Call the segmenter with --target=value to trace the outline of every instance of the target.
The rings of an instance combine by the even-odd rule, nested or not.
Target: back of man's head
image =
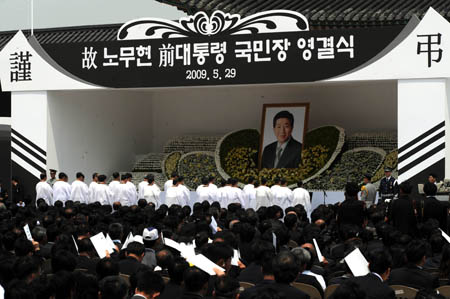
[[[109,225],[108,232],[109,234],[111,239],[114,240],[121,240],[123,236],[123,228],[122,224],[118,223],[112,223]]]
[[[99,280],[100,280],[108,276],[114,276],[119,275],[119,267],[118,263],[114,260],[112,259],[108,259],[104,258],[99,261],[98,262],[96,266],[96,272]]]
[[[142,244],[138,242],[132,242],[127,245],[126,252],[129,254],[133,254],[139,257],[143,255],[145,251],[145,246]]]
[[[109,276],[102,279],[99,284],[99,298],[104,299],[123,299],[127,297],[128,291],[128,285],[126,281],[122,277],[118,276]]]
[[[35,242],[41,242],[45,240],[47,236],[46,234],[46,230],[44,227],[40,226],[36,226],[32,231],[32,236]]]
[[[345,187],[345,192],[346,196],[354,197],[357,196],[357,195],[359,191],[358,185],[354,182],[348,182]]]
[[[164,249],[161,250],[156,253],[156,255],[157,265],[163,269],[168,269],[173,266],[174,261],[174,257],[170,250]]]
[[[285,251],[280,253],[274,258],[273,263],[273,272],[275,279],[277,283],[289,284],[293,282],[297,278],[299,271],[299,266],[297,261],[294,255],[290,252]]]
[[[176,257],[173,264],[168,270],[170,279],[173,283],[181,285],[183,278],[184,273],[189,267],[189,265],[185,259],[181,257]]]
[[[426,245],[423,241],[417,240],[412,240],[408,245],[406,251],[406,256],[409,263],[414,263],[412,264],[420,265],[422,262],[426,254],[427,248],[426,249]]]
[[[407,194],[405,195],[411,194],[412,190],[412,185],[408,182],[404,182],[399,185],[400,192],[403,194]]]
[[[76,257],[70,252],[66,250],[59,250],[54,254],[52,254],[51,263],[53,273],[55,273],[62,270],[70,272],[73,272],[75,269],[77,264]]]
[[[380,275],[384,274],[390,268],[391,268],[392,263],[392,259],[389,253],[383,250],[373,250],[368,253],[369,267],[370,271],[376,273]]]
[[[296,257],[300,267],[300,271],[304,271],[304,270],[310,261],[311,259],[311,253],[307,250],[305,249],[300,247],[296,247],[291,250],[292,254]]]
[[[160,275],[150,270],[139,271],[136,275],[136,283],[137,281],[136,287],[137,291],[141,292],[148,296],[148,298],[154,298],[158,296],[164,289],[164,281]]]
[[[236,279],[229,276],[220,276],[215,280],[214,291],[214,295],[215,297],[235,299],[239,291],[240,286],[239,282]]]
[[[435,184],[428,182],[424,184],[423,190],[426,196],[435,196],[437,193],[437,186]]]
[[[195,267],[191,267],[187,269],[186,269],[183,276],[184,280],[184,283],[186,291],[196,293],[200,293],[204,294],[206,292],[209,279],[209,275],[201,270]]]

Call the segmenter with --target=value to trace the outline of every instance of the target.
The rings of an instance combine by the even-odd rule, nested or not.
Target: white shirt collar
[[[381,281],[382,283],[383,281],[383,280],[381,276],[377,273],[373,272],[370,273],[378,277]]]
[[[290,137],[287,141],[282,144],[281,145],[278,141],[277,144],[277,151],[280,147],[282,149],[282,153],[284,151],[291,138]]]

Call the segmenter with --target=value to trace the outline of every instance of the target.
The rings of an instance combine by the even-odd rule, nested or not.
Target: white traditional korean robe
[[[249,208],[255,208],[256,190],[254,185],[252,184],[246,184],[243,189],[245,201],[246,201],[246,207]]]
[[[267,207],[271,206],[273,201],[273,197],[271,189],[268,187],[263,185],[256,188],[255,201],[256,202],[255,206],[255,210],[259,209],[261,207]]]
[[[53,190],[51,186],[46,182],[39,182],[36,186],[36,201],[41,198],[45,200],[45,201],[48,205],[52,204],[53,200]]]
[[[53,200],[52,204],[53,204],[57,201],[61,201],[63,204],[67,201],[70,200],[71,194],[71,185],[66,182],[62,181],[58,181],[54,183],[53,188]]]
[[[70,200],[75,201],[73,202],[78,202],[87,204],[90,203],[89,194],[89,189],[87,185],[83,182],[79,180],[74,180],[76,181],[72,182],[71,189],[71,195]]]
[[[309,192],[305,189],[300,187],[293,190],[293,197],[292,206],[298,205],[299,204],[303,205],[305,209],[308,214],[311,212],[311,203],[310,196]]]
[[[96,188],[94,200],[93,202],[98,202],[102,205],[112,205],[113,203],[113,194],[110,189],[108,185],[100,183],[96,186]]]
[[[155,206],[155,208],[158,208],[160,205],[160,195],[161,191],[159,187],[155,184],[157,183],[153,183],[152,185],[146,184],[148,185],[144,187],[143,197],[147,202],[148,203],[152,202]]]

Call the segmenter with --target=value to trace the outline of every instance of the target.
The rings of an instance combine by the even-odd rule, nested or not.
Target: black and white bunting
[[[12,160],[34,176],[37,177],[42,173],[46,171],[46,160],[47,162],[46,152],[34,143],[20,133],[13,129],[11,129],[11,156]]]

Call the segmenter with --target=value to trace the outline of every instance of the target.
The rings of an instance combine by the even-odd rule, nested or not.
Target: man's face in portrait
[[[276,121],[274,129],[274,133],[279,143],[282,144],[289,140],[291,136],[293,128],[291,123],[289,119],[287,118],[280,118],[276,120]]]

